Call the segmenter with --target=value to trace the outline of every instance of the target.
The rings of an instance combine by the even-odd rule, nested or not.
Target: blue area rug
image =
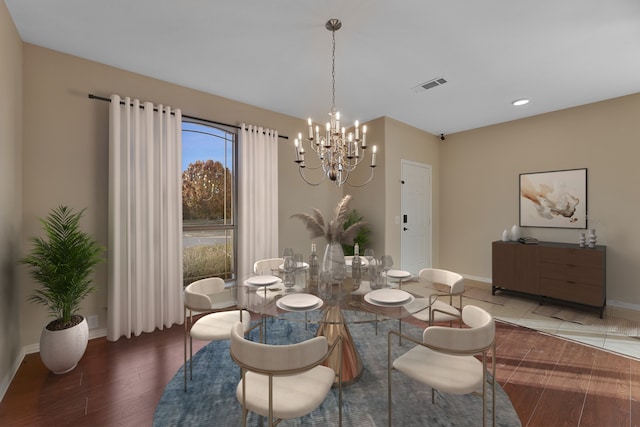
[[[155,411],[153,425],[157,427],[178,426],[241,426],[241,407],[235,396],[235,391],[239,378],[239,369],[230,358],[228,341],[209,343],[194,355],[193,380],[188,382],[188,392],[183,389],[183,366],[167,386]],[[343,388],[343,426],[387,426],[387,328],[398,328],[396,320],[379,323],[377,336],[373,324],[350,324],[350,330],[362,358],[364,370],[358,381]],[[437,392],[435,404],[431,404],[431,389],[398,373],[393,372],[393,426],[482,426],[482,397],[474,395],[455,395]],[[267,322],[269,344],[300,342],[314,336],[317,328],[310,326],[307,330],[303,323],[272,319]],[[333,390],[323,404],[308,416],[299,419],[282,421],[281,426],[337,426],[337,390]],[[522,426],[520,421],[508,397],[500,386],[496,385],[497,426]],[[248,426],[267,426],[265,419],[249,412]],[[403,323],[403,332],[416,337],[421,337],[421,329]],[[395,358],[414,345],[405,341],[402,346],[394,345]],[[488,425],[491,425],[491,396],[489,391],[489,408]]]

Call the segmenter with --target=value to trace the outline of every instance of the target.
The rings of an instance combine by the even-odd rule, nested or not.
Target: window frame
[[[226,282],[233,282],[237,280],[238,234],[238,227],[237,223],[238,215],[237,209],[238,193],[238,129],[234,127],[208,121],[201,119],[183,117],[182,124],[186,123],[203,126],[221,131],[225,134],[225,141],[228,141],[227,135],[232,135],[231,154],[231,207],[232,213],[231,218],[232,224],[206,225],[186,225],[184,219],[184,214],[182,220],[182,225],[183,239],[185,232],[190,231],[198,232],[201,231],[224,231],[225,237],[230,229],[232,232],[232,249],[231,254],[233,258],[231,262],[231,271],[225,272],[220,276]],[[190,132],[207,133],[191,130],[186,130],[181,125],[181,133]],[[225,217],[225,223],[227,219],[226,215],[227,209],[225,196],[225,205],[223,210]],[[227,153],[227,148],[225,144],[225,169],[228,169],[226,161]],[[188,280],[183,275],[183,286],[188,285]],[[215,138],[219,138],[219,136],[211,133],[211,137]],[[181,149],[181,157],[183,154],[183,149]]]

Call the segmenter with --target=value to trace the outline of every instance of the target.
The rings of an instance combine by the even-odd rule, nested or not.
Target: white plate
[[[287,311],[296,311],[300,312],[309,311],[315,310],[323,306],[323,300],[319,299],[317,299],[317,303],[311,306],[312,307],[302,308],[294,308],[289,306],[282,303],[282,301],[285,297],[281,298],[276,301],[276,306],[281,309]]]
[[[364,295],[364,300],[370,304],[383,307],[397,307],[404,306],[411,303],[415,300],[415,296],[411,295],[408,297],[410,298],[405,301],[398,303],[386,303],[373,300],[372,300],[370,296],[371,292],[368,292],[370,293]],[[395,289],[388,289],[391,290],[397,290]],[[376,291],[371,291],[374,292]]]
[[[406,303],[410,300],[412,295],[405,291],[397,289],[392,289],[385,288],[381,289],[375,290],[367,294],[372,301],[383,304],[402,304]]]
[[[277,276],[267,275],[261,276],[253,276],[245,280],[245,284],[256,286],[266,286],[271,285],[276,283],[281,280]]]
[[[391,269],[393,270],[388,270],[387,275],[387,277],[394,278],[402,279],[411,277],[412,276],[410,272],[401,270],[395,270]]]
[[[278,300],[281,304],[289,308],[298,309],[307,309],[317,304],[320,299],[316,296],[311,294],[303,293],[296,293],[287,295]]]
[[[305,262],[298,262],[297,264],[297,268],[301,268],[306,269],[309,267],[309,264]],[[284,264],[280,264],[278,268],[280,269],[278,270],[284,271]]]
[[[367,266],[368,264],[368,262],[366,258],[360,257],[362,267],[363,266]],[[352,264],[352,258],[346,258],[345,260],[345,264],[348,266],[351,266]]]

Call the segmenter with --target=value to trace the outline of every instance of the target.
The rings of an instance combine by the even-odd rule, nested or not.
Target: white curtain
[[[278,131],[242,124],[239,137],[238,170],[239,191],[238,220],[239,245],[238,250],[238,277],[240,281],[251,275],[253,264],[257,259],[279,257],[278,226]]]
[[[109,189],[108,300],[107,339],[113,342],[123,336],[129,337],[183,322],[181,160],[181,110],[145,102],[142,109],[140,101],[112,95],[110,107]]]

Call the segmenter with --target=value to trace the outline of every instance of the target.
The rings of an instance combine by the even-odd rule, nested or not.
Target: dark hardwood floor
[[[43,366],[38,354],[27,355],[0,405],[0,426],[148,426],[152,424],[154,410],[165,386],[183,363],[183,330],[180,325],[169,329],[111,343],[102,338],[91,340],[86,353],[76,369],[65,375],[54,375]],[[640,361],[551,336],[525,328],[499,322],[497,330],[497,375],[499,382],[508,394],[524,426],[640,426]],[[194,352],[206,343],[194,341]]]

